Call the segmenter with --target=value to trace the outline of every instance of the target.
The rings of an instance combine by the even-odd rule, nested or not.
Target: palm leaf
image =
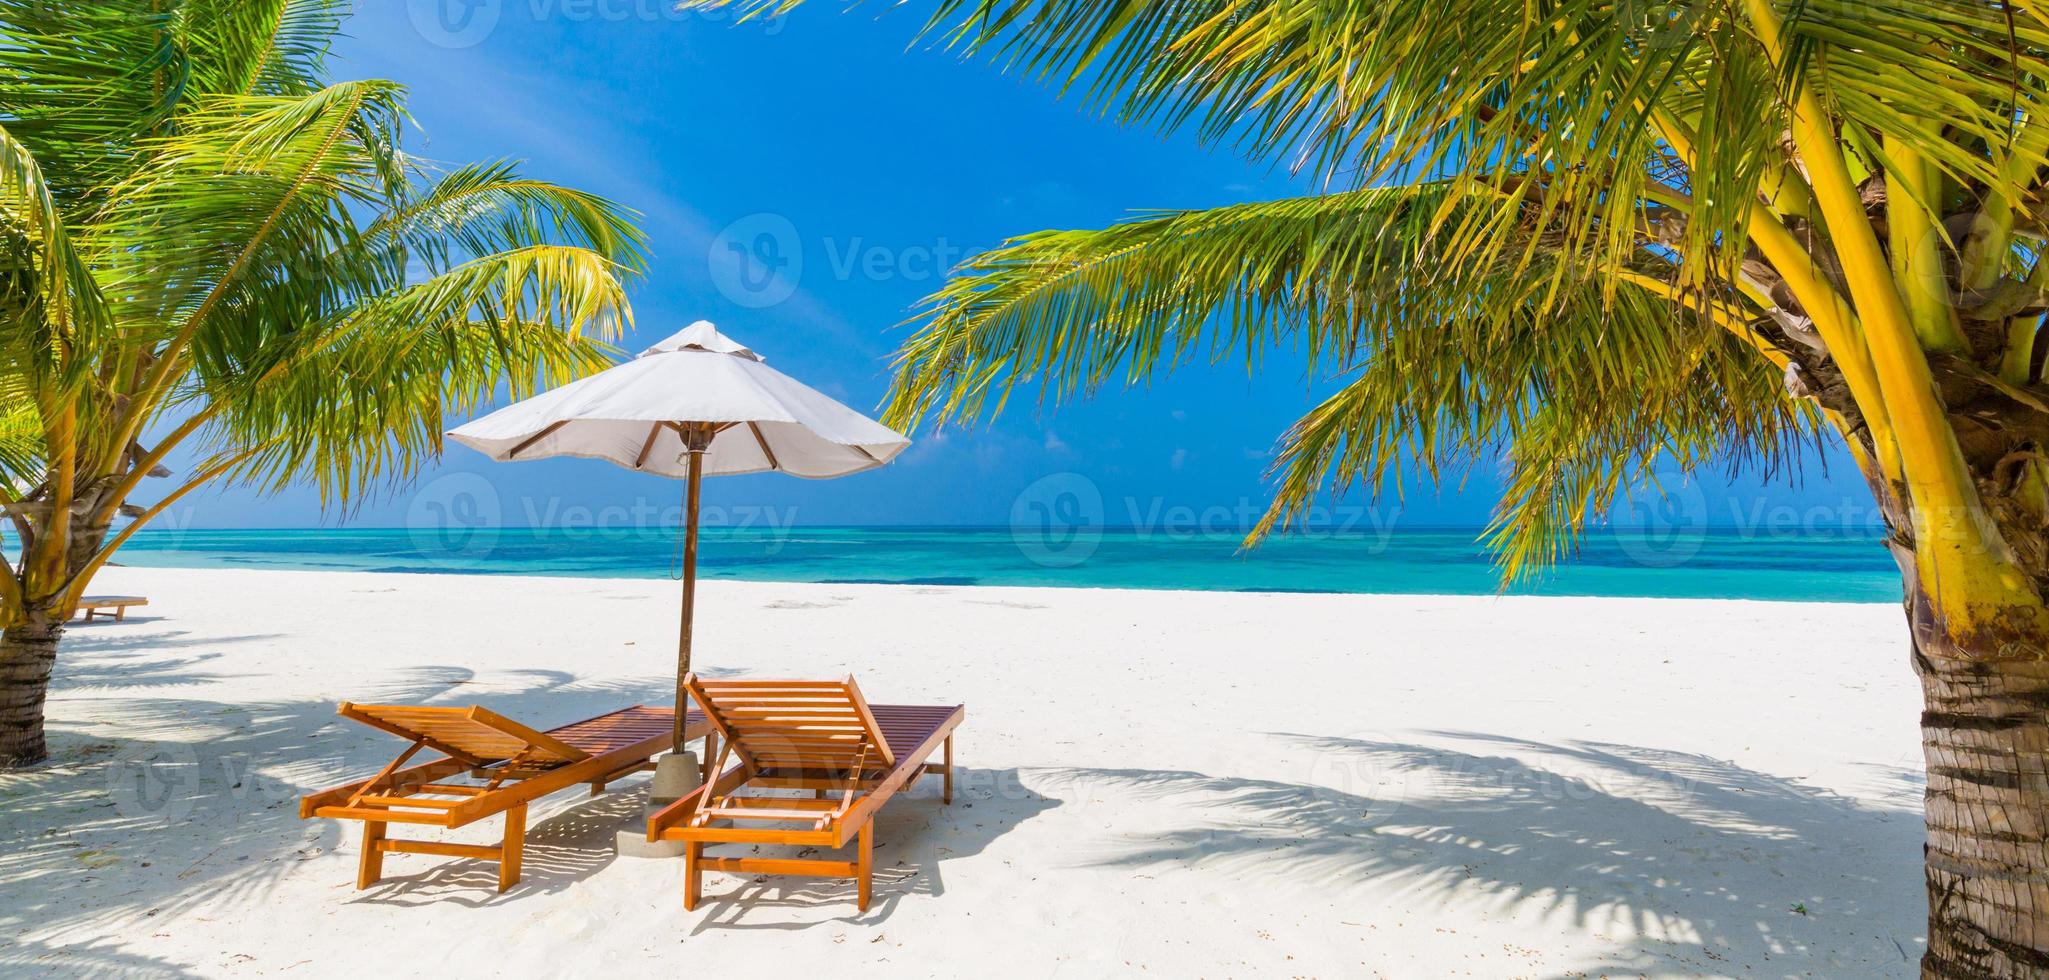
[[[231,371],[207,377],[185,397],[192,403],[222,410],[211,437],[220,454],[251,446],[269,447],[238,470],[238,477],[274,490],[304,479],[314,483],[329,501],[357,500],[378,486],[402,479],[439,450],[444,418],[468,412],[507,385],[516,398],[602,368],[629,315],[617,265],[590,249],[538,245],[478,259],[274,343]],[[336,387],[337,377],[350,379],[344,390]]]
[[[204,96],[260,94],[295,95],[315,91],[333,40],[351,9],[348,0],[185,0],[181,7],[180,41],[190,60],[194,93]]]
[[[27,378],[0,372],[0,490],[11,496],[40,481],[44,470],[45,447],[42,419],[36,408]]]
[[[1498,530],[1506,564],[1513,573],[1557,554],[1584,520],[1661,461],[1685,471],[1719,461],[1768,467],[1789,465],[1815,418],[1785,398],[1777,371],[1740,331],[1672,298],[1582,270],[1541,226],[1516,225],[1526,237],[1493,261],[1473,261],[1460,228],[1493,212],[1497,196],[1448,181],[1146,217],[1101,231],[1039,233],[975,258],[933,298],[923,326],[902,348],[888,416],[898,424],[980,417],[999,411],[1016,385],[1030,382],[1054,400],[1115,383],[1134,384],[1198,356],[1242,358],[1254,366],[1274,350],[1301,350],[1310,372],[1349,376],[1343,387],[1290,431],[1275,470],[1281,479],[1274,507],[1256,538],[1309,507],[1320,487],[1376,489],[1401,482],[1400,460],[1416,459],[1429,477],[1445,479],[1505,448],[1513,466]],[[1674,281],[1670,260],[1646,249],[1634,261],[1645,281]]]

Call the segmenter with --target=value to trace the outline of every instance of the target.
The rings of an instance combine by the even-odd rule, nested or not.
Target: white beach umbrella
[[[535,396],[450,431],[449,436],[500,461],[571,457],[604,459],[634,470],[688,480],[682,612],[678,650],[677,751],[682,749],[684,693],[681,680],[690,671],[701,477],[778,471],[813,479],[838,477],[884,466],[911,444],[906,437],[767,366],[763,357],[721,333],[710,322],[700,321],[626,362],[603,372]]]

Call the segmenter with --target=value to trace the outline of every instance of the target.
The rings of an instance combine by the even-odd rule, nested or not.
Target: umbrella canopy
[[[691,424],[708,424],[716,430],[703,456],[703,473],[712,476],[777,471],[814,479],[842,476],[885,465],[910,445],[909,439],[769,367],[760,355],[719,332],[713,324],[701,320],[622,365],[528,399],[451,431],[448,436],[503,462],[567,456],[604,459],[629,468],[673,478],[688,477]]]
[[[449,437],[501,461],[570,457],[604,459],[632,469],[688,481],[682,609],[679,633],[675,749],[683,752],[685,697],[683,681],[691,668],[701,477],[776,471],[814,479],[842,476],[884,466],[910,445],[909,439],[767,366],[762,357],[701,320],[626,363],[515,404],[449,432]]]

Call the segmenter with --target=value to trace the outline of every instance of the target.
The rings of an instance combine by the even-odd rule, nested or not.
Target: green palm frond
[[[1431,481],[1461,480],[1472,463],[1503,456],[1507,470],[1490,538],[1509,576],[1527,574],[1568,554],[1581,530],[1661,467],[1686,475],[1708,466],[1769,473],[1791,469],[1818,436],[1818,418],[1810,408],[1786,399],[1778,371],[1741,337],[1685,306],[1633,287],[1605,297],[1598,282],[1583,283],[1544,307],[1500,302],[1495,297],[1536,291],[1515,278],[1544,273],[1503,269],[1490,276],[1464,277],[1447,291],[1420,283],[1376,316],[1371,354],[1339,390],[1301,419],[1285,436],[1273,470],[1279,479],[1273,504],[1253,537],[1262,537],[1307,512],[1325,486],[1338,495],[1400,489],[1403,461],[1414,459]]]
[[[63,357],[66,350],[91,346],[108,313],[94,277],[78,253],[58,203],[33,153],[4,128],[0,128],[0,257],[0,273],[9,283],[0,297],[0,348],[15,352],[14,367],[68,387],[78,381],[75,364]],[[66,363],[73,363],[72,373],[64,374]]]
[[[633,221],[638,216],[594,195],[522,176],[511,163],[501,163],[454,168],[365,227],[361,246],[387,259],[402,256],[439,271],[454,262],[536,242],[577,242],[640,272],[646,268],[646,240]]]
[[[350,0],[189,0],[179,8],[181,44],[191,60],[192,86],[205,95],[242,94],[294,95],[316,90],[334,37],[350,12]]]
[[[0,490],[12,495],[41,480],[44,467],[45,451],[43,427],[28,381],[21,376],[0,373]]]
[[[0,46],[0,121],[38,158],[59,200],[68,207],[97,197],[137,159],[136,139],[159,131],[175,112],[186,91],[189,65],[177,43],[178,7],[153,0],[106,0],[89,4],[47,2],[43,0],[0,0],[0,32],[9,42]]]
[[[1257,538],[1308,508],[1321,487],[1378,489],[1401,482],[1400,461],[1414,458],[1434,480],[1505,448],[1512,464],[1496,540],[1512,573],[1556,556],[1586,519],[1661,460],[1684,472],[1713,463],[1788,466],[1816,417],[1785,398],[1778,372],[1740,331],[1674,299],[1570,267],[1573,257],[1518,223],[1523,238],[1491,261],[1468,250],[1460,229],[1471,215],[1490,216],[1497,197],[1453,180],[1148,217],[1107,229],[1036,234],[975,258],[933,299],[923,327],[903,346],[887,415],[897,424],[979,417],[997,412],[1017,384],[1031,383],[1056,400],[1115,383],[1134,384],[1195,357],[1260,359],[1275,350],[1301,350],[1313,372],[1344,376],[1347,383],[1288,433],[1275,469],[1280,481],[1273,507]],[[1643,252],[1632,270],[1648,282],[1677,281],[1669,259]]]
[[[331,502],[357,500],[380,484],[402,480],[440,449],[444,418],[471,411],[506,385],[514,398],[563,383],[607,365],[613,349],[605,342],[620,335],[629,316],[618,265],[590,249],[539,245],[477,259],[275,343],[230,372],[208,377],[186,397],[192,404],[217,406],[221,414],[213,434],[219,454],[250,445],[270,447],[238,469],[239,477],[273,489],[303,480],[312,481]]]
[[[1301,340],[1314,366],[1334,357],[1341,363],[1357,351],[1355,305],[1374,300],[1359,285],[1388,262],[1402,260],[1401,248],[1458,189],[1440,182],[1423,191],[1380,189],[1145,217],[1098,231],[1041,232],[972,258],[927,304],[923,326],[901,349],[887,413],[893,424],[914,425],[929,414],[938,423],[998,411],[1015,383],[1036,378],[1054,399],[1089,393],[1114,380],[1133,384],[1206,350],[1218,357],[1234,349],[1255,361],[1276,344]]]
[[[2016,154],[2028,174],[2049,162],[2049,143],[2016,139],[2020,119],[2036,119],[2049,109],[2049,25],[1996,4],[1955,3],[1944,0],[1901,0],[1878,7],[1855,0],[1800,0],[1787,23],[1792,56],[1780,74],[1812,83],[1835,110],[1864,128],[1844,134],[1876,159],[1879,136],[1903,138],[1954,176],[1998,188],[2020,189],[1995,161]]]
[[[157,507],[218,479],[243,479],[267,491],[305,480],[340,508],[402,481],[439,449],[446,414],[467,411],[503,390],[524,394],[603,366],[631,316],[624,284],[645,269],[646,243],[629,210],[585,192],[523,177],[506,163],[431,170],[405,153],[405,90],[390,81],[322,81],[322,62],[348,4],[339,0],[111,0],[103,4],[0,1],[0,180],[0,481],[36,505],[14,515],[31,526],[53,512],[104,527],[174,448],[199,449],[199,460]],[[62,605],[126,539],[126,529],[83,562],[57,532],[32,536],[44,550],[0,578],[0,626],[23,614],[25,596]]]
[[[345,287],[348,270],[318,263],[319,257],[337,253],[358,237],[352,210],[394,206],[402,189],[389,184],[383,148],[363,131],[388,132],[398,127],[400,88],[385,82],[343,83],[300,97],[229,97],[193,114],[188,131],[149,143],[154,159],[116,189],[113,202],[91,230],[109,276],[121,283],[118,314],[125,322],[157,325],[162,340],[223,309],[246,309],[247,294],[267,287],[292,293],[301,317],[319,310],[321,297]]]
[[[43,0],[0,0],[0,34],[9,42],[0,48],[0,120],[41,162],[58,199],[66,206],[102,204],[113,185],[148,158],[141,141],[172,134],[185,125],[183,117],[221,96],[258,95],[293,96],[315,91],[330,43],[350,9],[349,0],[94,0],[90,3]]]

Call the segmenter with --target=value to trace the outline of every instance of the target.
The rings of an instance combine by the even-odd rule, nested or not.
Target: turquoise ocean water
[[[958,586],[1030,586],[1334,593],[1495,594],[1500,586],[1497,570],[1472,529],[1402,529],[1390,532],[1324,533],[1277,537],[1252,552],[1241,552],[1238,534],[1096,529],[1060,534],[1013,528],[816,528],[706,530],[700,550],[700,572],[705,578],[818,583],[883,583]],[[663,578],[676,573],[678,534],[672,529],[599,530],[426,528],[263,531],[150,530],[138,534],[116,560],[130,566]],[[1603,528],[1588,535],[1578,559],[1507,591],[1518,594],[1736,598],[1795,601],[1897,601],[1901,590],[1896,570],[1876,533],[1753,534],[1707,529],[1671,532]]]

